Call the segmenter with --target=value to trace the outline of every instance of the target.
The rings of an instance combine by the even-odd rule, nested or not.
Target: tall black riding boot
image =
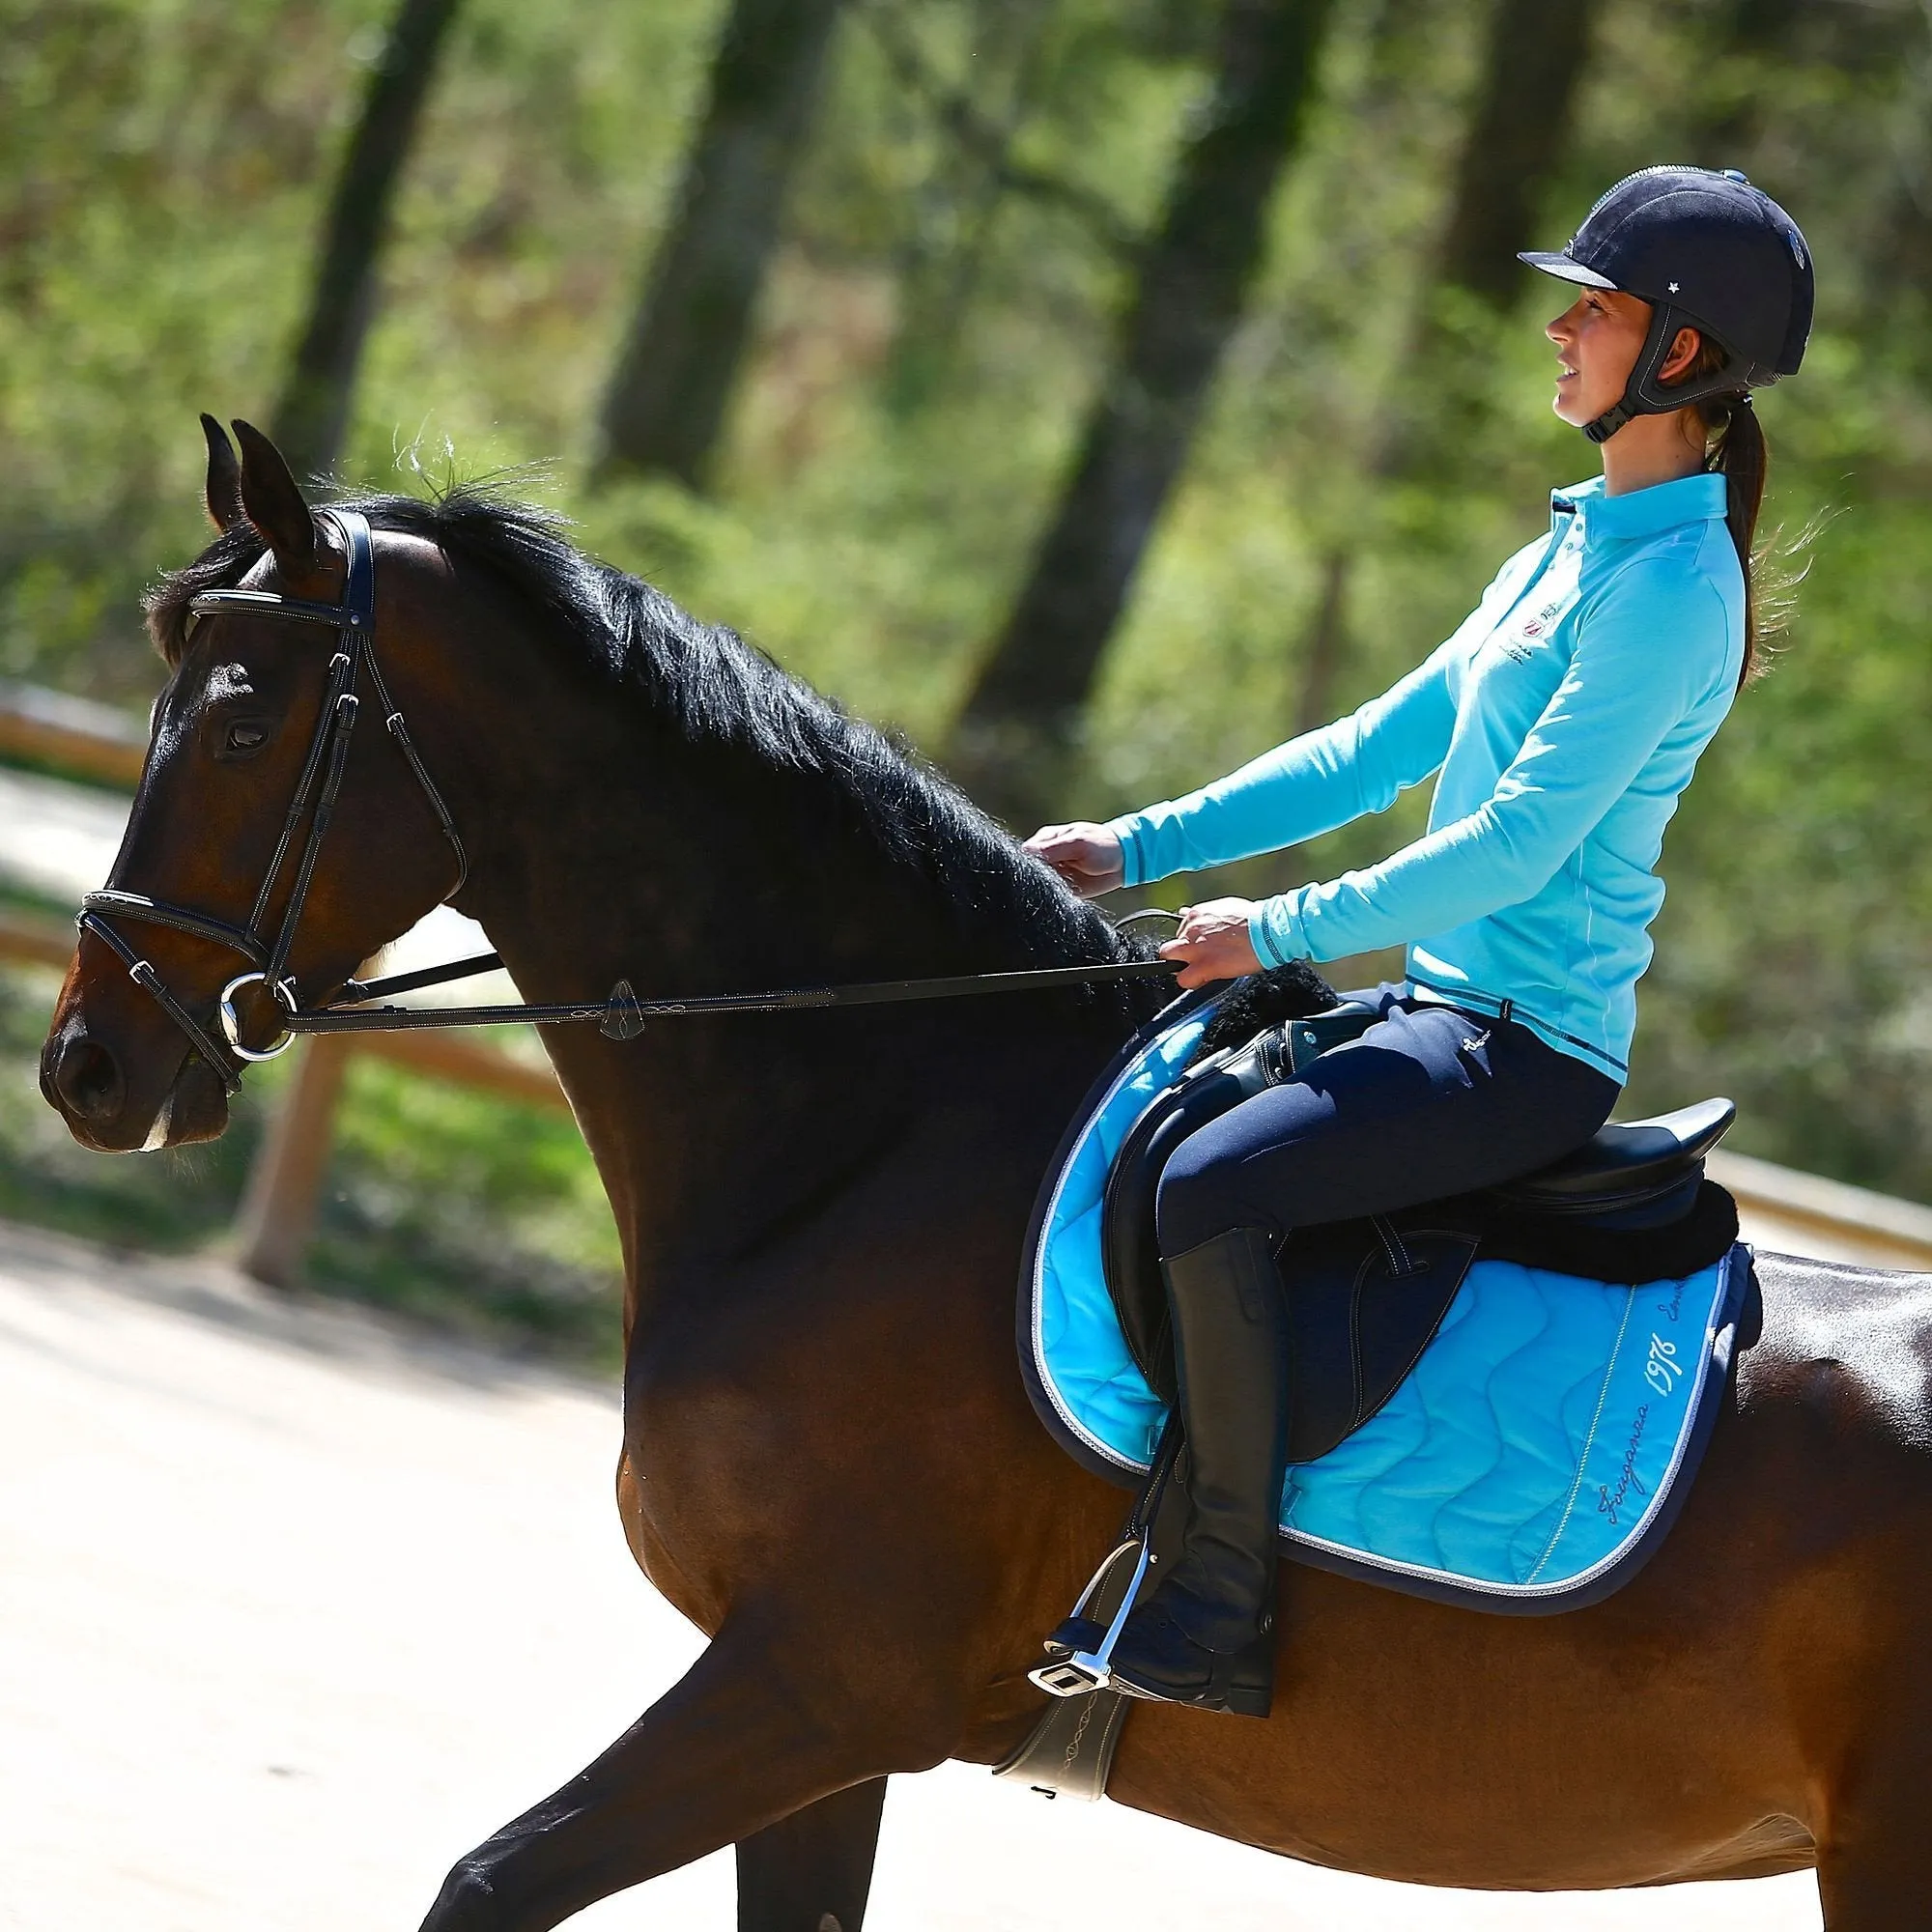
[[[1263,1718],[1268,1714],[1272,1690],[1277,1535],[1288,1442],[1290,1341],[1285,1298],[1268,1233],[1240,1228],[1163,1262],[1190,1470],[1182,1548],[1172,1572],[1125,1623],[1110,1662],[1121,1689],[1154,1698]]]

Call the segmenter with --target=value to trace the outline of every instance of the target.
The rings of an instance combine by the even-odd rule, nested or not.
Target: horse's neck
[[[601,998],[621,978],[646,998],[958,970],[945,909],[850,829],[837,833],[807,782],[687,747],[644,742],[611,713],[543,718],[526,697],[505,772],[490,785],[492,832],[464,907],[475,910],[527,1000]],[[633,1042],[610,1042],[589,1027],[546,1029],[548,1046],[611,1196],[635,1283],[753,1248],[908,1140],[929,1109],[951,1105],[963,1083],[1037,1112],[1069,1104],[1110,1031],[1098,1017],[1065,1039],[1065,1018],[1024,1004],[962,1002],[933,1006],[661,1021]]]

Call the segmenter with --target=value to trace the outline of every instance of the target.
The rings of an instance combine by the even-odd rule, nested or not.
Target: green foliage
[[[378,1060],[352,1059],[340,1131],[307,1274],[317,1288],[354,1293],[400,1312],[486,1334],[522,1336],[534,1346],[607,1367],[618,1362],[621,1256],[600,1184],[573,1121],[563,1113],[484,1099],[469,1091],[409,1075]]]
[[[473,0],[461,19],[408,173],[343,470],[366,482],[537,462],[591,546],[759,642],[857,707],[938,744],[1025,568],[1113,331],[1131,240],[1154,218],[1176,146],[1201,100],[1211,12],[1160,0],[854,0],[713,498],[640,484],[591,497],[580,483],[596,401],[666,211],[721,10],[714,0],[628,9]],[[1821,270],[1819,327],[1803,376],[1762,400],[1776,462],[1768,520],[1791,533],[1833,509],[1776,671],[1742,698],[1672,830],[1632,1105],[1729,1090],[1745,1103],[1739,1144],[1853,1179],[1932,1199],[1932,1013],[1925,989],[1932,833],[1924,777],[1932,682],[1919,618],[1932,592],[1928,27],[1907,0],[1768,7],[1724,0],[1609,0],[1571,157],[1527,245],[1558,242],[1610,180],[1660,157],[1743,165],[1804,222]],[[1544,526],[1547,489],[1589,472],[1592,451],[1548,413],[1549,290],[1525,270],[1520,308],[1506,318],[1431,292],[1430,262],[1483,39],[1478,0],[1341,8],[1308,150],[1278,201],[1270,265],[1107,668],[1065,805],[1095,815],[1196,783],[1278,740],[1299,712],[1324,556],[1353,549],[1337,706],[1382,688],[1454,626],[1503,556]],[[156,682],[132,614],[142,580],[198,544],[196,408],[264,415],[296,331],[326,186],[385,12],[379,0],[281,0],[235,10],[197,0],[0,0],[0,671],[137,700]],[[518,1117],[368,1065],[359,1070],[317,1271],[401,1297],[480,1298],[507,1320],[609,1295],[609,1228],[567,1123]],[[1382,853],[1419,822],[1416,794],[1387,818],[1238,871],[1254,892]],[[175,1239],[213,1226],[240,1155],[223,1150],[185,1182]],[[71,1215],[120,1215],[62,1167]]]

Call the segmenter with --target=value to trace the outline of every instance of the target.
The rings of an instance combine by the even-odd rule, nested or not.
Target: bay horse
[[[1121,1520],[1124,1499],[1057,1450],[1029,1408],[1013,1356],[1017,1258],[1042,1167],[1092,1078],[1158,995],[1120,985],[995,1001],[672,1022],[627,1042],[556,1028],[545,1039],[609,1193],[626,1261],[624,1410],[616,1502],[635,1559],[711,1641],[688,1674],[575,1778],[455,1862],[424,1932],[540,1932],[604,1896],[734,1843],[750,1932],[859,1932],[888,1777],[953,1759],[998,1762],[1043,1709],[1025,1674]],[[1762,1256],[1763,1337],[1744,1354],[1696,1488],[1663,1549],[1625,1590],[1594,1607],[1538,1619],[1484,1615],[1284,1565],[1276,1710],[1264,1723],[1145,1704],[1128,1722],[1110,1788],[1118,1801],[1294,1858],[1411,1883],[1523,1889],[1632,1887],[1816,1868],[1829,1932],[1885,1932],[1932,1918],[1932,1279]],[[645,996],[1118,959],[1122,939],[934,774],[738,640],[574,550],[542,513],[461,489],[437,501],[358,499],[375,531],[381,668],[468,852],[457,905],[484,925],[526,999],[599,1000],[622,977]],[[241,424],[242,461],[213,429],[207,500],[221,534],[150,598],[150,628],[171,670],[113,884],[236,924],[270,862],[325,691],[327,636],[228,607],[188,631],[189,599],[224,585],[339,602],[345,564],[271,443]],[[223,1130],[229,1079],[90,932],[63,987],[43,1060],[43,1089],[83,1144],[107,1151],[186,1143]],[[396,742],[372,727],[355,738],[289,961],[306,998],[321,997],[452,891],[451,844]],[[195,931],[151,926],[140,949],[182,1007],[206,1024],[235,961]]]

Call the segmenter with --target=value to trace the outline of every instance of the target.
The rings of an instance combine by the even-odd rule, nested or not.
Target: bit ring
[[[265,1050],[256,1050],[244,1045],[240,1036],[240,1022],[235,1007],[235,996],[240,988],[256,983],[267,983],[267,974],[252,970],[230,980],[222,990],[218,1010],[223,1035],[233,1051],[245,1062],[261,1063],[276,1059],[293,1045],[297,1036],[285,1029],[278,1040]],[[272,989],[277,1005],[286,1005],[281,986]]]

